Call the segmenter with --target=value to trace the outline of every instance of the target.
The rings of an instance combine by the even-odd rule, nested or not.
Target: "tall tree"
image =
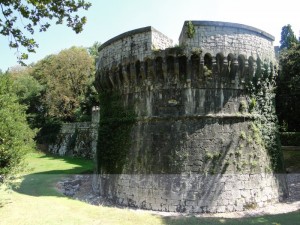
[[[3,178],[15,173],[21,169],[21,165],[24,155],[30,150],[34,148],[34,143],[33,139],[35,132],[30,129],[27,123],[25,111],[26,107],[20,104],[19,104],[17,95],[15,93],[13,83],[8,75],[1,75],[0,78],[0,146],[0,183]]]
[[[282,27],[281,36],[280,45],[281,43],[280,48],[281,50],[286,49],[290,49],[292,46],[293,45],[298,43],[298,41],[294,33],[290,24],[287,25]]]
[[[40,61],[34,66],[32,74],[44,87],[44,91],[42,95],[42,103],[45,110],[46,116],[55,117],[65,121],[72,121],[76,120],[76,113],[80,107],[80,103],[86,94],[90,83],[92,82],[94,75],[94,59],[90,56],[85,48],[74,47],[62,51],[56,55],[51,55]]]
[[[287,37],[292,37],[284,39],[289,41],[282,41],[283,45],[282,49],[280,53],[280,68],[281,66],[280,75],[278,81],[278,86],[276,100],[276,107],[279,120],[280,124],[284,127],[289,131],[300,131],[300,73],[300,43],[294,38],[292,29],[288,33]],[[283,30],[287,31],[291,27],[285,26]]]
[[[80,9],[86,10],[92,5],[84,0],[28,0],[24,1],[20,0],[0,0],[0,34],[9,37],[9,46],[18,50],[22,45],[26,50],[26,52],[20,53],[18,58],[21,63],[28,58],[28,52],[35,52],[38,45],[32,36],[36,31],[43,32],[47,31],[50,26],[50,20],[54,20],[56,24],[62,24],[64,21],[67,22],[67,26],[72,28],[77,34],[83,30],[83,26],[86,22],[86,17],[81,17],[75,13]]]

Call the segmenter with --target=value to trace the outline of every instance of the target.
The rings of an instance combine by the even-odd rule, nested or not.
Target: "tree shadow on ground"
[[[55,156],[47,155],[41,155],[34,160],[41,160],[37,165],[31,165],[35,163],[29,160],[29,166],[39,167],[33,169],[38,171],[24,175],[20,184],[13,187],[13,190],[19,193],[34,196],[65,196],[57,190],[56,185],[58,181],[71,176],[78,174],[93,174],[92,161],[78,158],[64,157]]]

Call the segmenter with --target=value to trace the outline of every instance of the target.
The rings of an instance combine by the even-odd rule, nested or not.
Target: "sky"
[[[266,0],[252,0],[248,1],[240,0],[86,0],[93,3],[89,10],[80,12],[80,15],[85,15],[87,18],[87,23],[81,33],[77,34],[65,25],[52,25],[47,32],[39,33],[35,33],[33,37],[37,42],[39,46],[35,53],[29,54],[29,59],[24,62],[28,64],[36,62],[51,54],[57,54],[62,50],[74,46],[91,47],[96,41],[102,43],[124,32],[135,29],[148,26],[152,26],[173,40],[175,45],[177,43],[184,21],[193,20],[204,20],[230,22],[243,24],[255,27],[275,36],[274,46],[279,45],[281,30],[284,25],[291,24],[293,30],[298,39],[300,30],[300,12],[298,0],[286,0],[282,1]],[[8,38],[0,35],[0,70],[5,71],[11,67],[17,65],[16,49],[10,49],[8,46]]]

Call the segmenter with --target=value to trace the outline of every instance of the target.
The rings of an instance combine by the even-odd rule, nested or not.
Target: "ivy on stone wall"
[[[261,143],[262,147],[266,149],[270,158],[272,168],[268,168],[275,172],[282,172],[284,168],[283,163],[283,156],[281,148],[279,130],[278,121],[275,109],[275,94],[277,71],[272,64],[258,62],[258,67],[253,81],[248,83],[247,89],[250,93],[251,98],[249,101],[249,109],[251,113],[257,116],[257,117],[253,125],[258,128],[261,138]]]
[[[192,22],[193,21],[188,21],[186,24],[186,34],[188,38],[193,38],[195,34],[195,27]]]
[[[122,100],[121,101],[122,96],[118,93],[106,92],[105,91],[100,93],[99,100],[100,98],[100,117],[99,134],[97,150],[98,171],[99,173],[118,174],[122,173],[123,167],[126,162],[127,157],[129,149],[131,144],[131,140],[130,135],[132,127],[136,120],[136,115],[133,109],[131,109],[123,105]]]

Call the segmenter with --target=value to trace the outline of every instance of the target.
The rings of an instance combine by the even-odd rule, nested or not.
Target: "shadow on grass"
[[[300,211],[297,211],[292,213],[273,215],[268,215],[256,217],[240,218],[206,218],[193,216],[185,217],[175,217],[177,216],[171,217],[167,217],[163,219],[163,223],[166,225],[181,225],[186,224],[191,225],[195,225],[202,224],[200,225],[211,224],[216,225],[220,224],[225,225],[239,225],[241,224],[246,225],[250,224],[273,225],[292,225],[300,224]]]
[[[29,166],[33,172],[28,174],[24,176],[22,181],[20,185],[12,188],[17,192],[28,195],[35,196],[65,196],[56,189],[56,183],[60,180],[66,177],[78,174],[93,174],[93,164],[92,160],[88,160],[79,158],[63,157],[41,154],[32,154],[27,159]]]

